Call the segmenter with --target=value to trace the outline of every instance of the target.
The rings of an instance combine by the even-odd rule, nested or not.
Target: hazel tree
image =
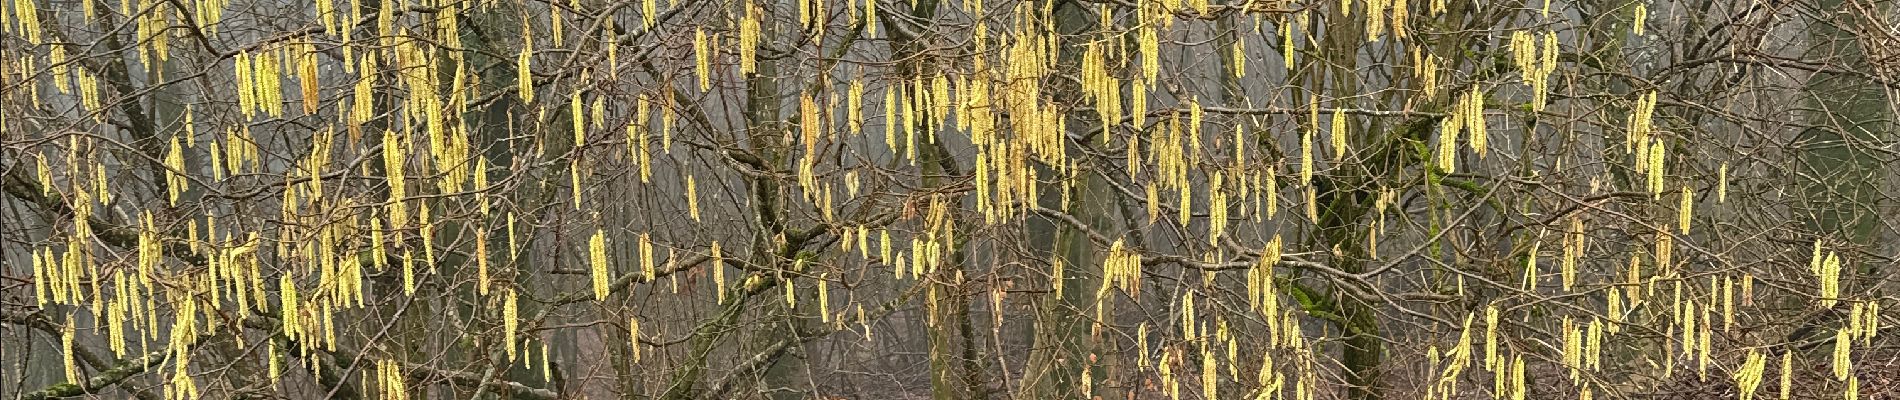
[[[1423,0],[712,0],[546,1],[448,0],[13,0],[0,10],[0,398],[206,398],[1166,398],[1171,399],[1884,398],[1896,395],[1888,304],[1900,237],[1895,141],[1894,5],[1873,0],[1518,2]]]

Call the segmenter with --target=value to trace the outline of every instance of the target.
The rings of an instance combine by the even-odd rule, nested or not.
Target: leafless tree
[[[1893,120],[1900,74],[1900,10],[1884,0],[1665,1],[1233,0],[474,0],[11,0],[0,11],[0,398],[868,398],[1294,398],[1900,398],[1890,309],[1900,260],[1900,147]]]

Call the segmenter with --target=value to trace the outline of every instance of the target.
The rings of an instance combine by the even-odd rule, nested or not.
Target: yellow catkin
[[[690,218],[696,222],[700,222],[700,210],[697,193],[695,177],[689,174],[686,181],[686,190],[685,195],[687,198],[688,209]]]
[[[1437,158],[1437,167],[1445,173],[1450,173],[1455,170],[1457,154],[1457,143],[1462,127],[1458,125],[1462,120],[1462,116],[1455,114],[1442,119],[1440,124],[1438,144],[1436,152]]]
[[[1485,157],[1488,151],[1488,134],[1487,125],[1484,114],[1484,92],[1474,83],[1471,89],[1464,98],[1463,111],[1463,119],[1464,125],[1469,131],[1469,140],[1471,145],[1481,159]]]
[[[1147,88],[1148,84],[1138,80],[1130,84],[1130,90],[1131,96],[1129,104],[1130,110],[1128,116],[1131,120],[1130,125],[1138,127],[1145,126],[1145,122],[1149,106],[1148,104],[1149,96]]]
[[[812,169],[820,142],[824,132],[819,114],[819,106],[812,96],[801,94],[799,98],[800,102],[799,109],[800,113],[799,122],[800,132],[799,141],[802,145],[804,152],[800,162],[801,166],[798,175],[798,180],[801,188],[809,197],[817,190],[815,176]]]
[[[433,233],[435,231],[429,204],[428,202],[422,202],[418,212],[419,229],[418,234],[422,239],[422,245],[424,252],[424,259],[433,271],[435,267],[439,265],[436,261],[436,251],[433,245],[434,238]]]
[[[502,320],[504,333],[505,349],[508,360],[513,360],[517,359],[519,343],[517,336],[519,331],[518,300],[518,295],[515,289],[509,288],[504,292],[502,300]]]
[[[1209,187],[1210,195],[1208,208],[1210,212],[1209,240],[1211,244],[1218,244],[1225,233],[1229,218],[1227,214],[1227,195],[1224,186],[1224,176],[1221,172],[1217,171],[1212,179],[1212,183]]]
[[[1647,175],[1648,191],[1652,196],[1659,198],[1664,186],[1664,171],[1665,167],[1664,160],[1666,153],[1663,141],[1659,138],[1653,140],[1652,145],[1649,147]]]
[[[897,143],[897,132],[898,130],[896,113],[898,108],[897,97],[897,93],[898,89],[896,84],[887,85],[883,103],[884,115],[884,125],[885,141],[886,147],[894,153],[898,150]]]
[[[1194,163],[1201,157],[1202,153],[1201,127],[1204,114],[1204,110],[1197,99],[1191,99],[1189,105],[1189,122],[1187,123],[1189,148],[1188,153],[1186,157],[1189,163]]]
[[[41,251],[31,251],[36,304],[43,307],[57,299],[53,298],[61,285],[57,279],[61,274],[56,271],[56,263],[43,256]]]
[[[394,131],[386,130],[383,136],[383,156],[386,178],[389,188],[389,201],[390,229],[400,229],[407,223],[408,217],[405,204],[406,194],[406,186],[404,178],[404,166],[407,155],[403,148],[401,139]]]
[[[283,363],[281,356],[278,355],[277,344],[273,341],[267,346],[268,370],[267,375],[269,379],[270,385],[274,387],[280,384],[282,375]]]
[[[825,1],[815,0],[799,0],[798,2],[801,25],[809,29],[815,39],[821,42],[824,35],[824,29],[829,16],[824,9]]]
[[[1876,337],[1881,325],[1880,304],[1876,301],[1867,303],[1867,309],[1863,317],[1867,320],[1861,324],[1864,331],[1861,333],[1862,339],[1871,341]]]
[[[1141,273],[1141,258],[1139,253],[1125,247],[1121,242],[1117,241],[1111,247],[1104,264],[1104,290],[1111,286],[1118,287],[1131,293],[1138,293]]]
[[[892,255],[892,241],[888,229],[880,229],[880,247],[879,260],[885,263],[889,263],[893,260]]]
[[[609,261],[607,257],[604,229],[597,229],[596,233],[589,239],[590,259],[592,270],[592,277],[593,289],[596,299],[600,301],[606,301],[608,295],[609,283],[611,278],[609,268]]]
[[[1586,364],[1591,371],[1599,371],[1601,367],[1602,340],[1604,329],[1604,325],[1601,320],[1593,316],[1587,330]]]
[[[318,0],[316,4],[317,13],[325,34],[333,36],[338,35],[337,15],[335,4],[336,0]],[[349,15],[344,18],[353,18],[355,15]]]
[[[1498,331],[1499,311],[1495,304],[1488,305],[1485,311],[1485,369],[1488,371],[1497,371],[1501,364],[1498,351]]]
[[[932,123],[932,127],[942,127],[950,116],[948,110],[951,105],[949,91],[949,82],[946,75],[938,73],[931,82],[930,98]],[[929,143],[935,143],[935,130],[930,130]]]
[[[828,281],[822,274],[817,280],[818,284],[817,290],[818,296],[818,300],[820,308],[821,321],[825,323],[832,323],[829,306]],[[787,288],[791,287],[788,283]]]
[[[533,48],[532,36],[529,32],[528,22],[524,18],[523,25],[523,33],[524,41],[516,63],[517,95],[523,103],[532,103],[534,98],[533,77],[531,59]]]
[[[564,46],[565,26],[565,18],[560,12],[553,12],[549,14],[551,44],[556,48]]]
[[[1822,242],[1818,240],[1813,243],[1810,261],[1808,268],[1811,273],[1820,274],[1821,268],[1823,261]]]
[[[1378,41],[1385,33],[1385,28],[1384,19],[1387,0],[1364,0],[1366,7],[1366,15],[1364,27],[1366,42],[1373,42]]]
[[[1513,362],[1511,368],[1512,373],[1511,376],[1512,387],[1511,391],[1513,400],[1524,400],[1529,391],[1527,385],[1528,384],[1526,367],[1522,354],[1517,354],[1513,356]]]
[[[1581,256],[1583,248],[1583,227],[1580,217],[1573,215],[1569,220],[1569,227],[1565,232],[1564,238],[1563,257],[1561,262],[1562,276],[1562,285],[1565,292],[1572,290],[1575,280],[1577,259]]]
[[[409,398],[405,375],[401,369],[401,365],[397,361],[391,360],[384,361],[388,366],[388,372],[391,391],[395,398],[394,400],[408,400]]]
[[[307,41],[301,47],[299,54],[299,80],[302,98],[303,111],[307,115],[315,115],[318,109],[319,101],[319,86],[318,77],[317,54],[314,44]]]
[[[1766,364],[1766,356],[1755,349],[1750,349],[1741,368],[1734,375],[1735,383],[1739,393],[1739,400],[1752,400],[1761,382]]]
[[[1751,274],[1744,274],[1741,279],[1740,288],[1741,303],[1743,307],[1753,306],[1754,290],[1754,276]]]
[[[572,198],[571,203],[576,210],[582,209],[582,199],[584,191],[582,184],[582,167],[579,157],[569,163],[570,167],[568,170],[570,177],[570,182],[571,188],[570,193]]]
[[[1170,400],[1180,400],[1181,398],[1179,382],[1174,375],[1173,366],[1178,359],[1174,351],[1167,351],[1162,357],[1164,358],[1160,361],[1158,373],[1161,379],[1161,384],[1168,396]]]
[[[1720,203],[1725,203],[1726,197],[1728,190],[1728,172],[1729,168],[1726,162],[1720,166],[1718,173],[1717,202]]]
[[[1557,37],[1554,31],[1546,31],[1545,34],[1537,72],[1538,78],[1534,101],[1540,111],[1547,101],[1547,95],[1551,74],[1555,71],[1560,50]]]
[[[251,61],[254,57],[247,51],[243,51],[233,57],[234,83],[237,88],[237,99],[240,112],[248,118],[256,113],[258,100],[255,96],[257,91],[252,68],[255,64]]]
[[[1654,241],[1656,266],[1659,271],[1669,271],[1674,267],[1672,254],[1673,248],[1674,236],[1664,230],[1657,230]]]
[[[1850,333],[1851,338],[1859,339],[1864,331],[1862,325],[1866,322],[1863,317],[1865,313],[1865,302],[1854,302],[1848,315],[1847,322],[1847,329]]]
[[[294,281],[289,273],[280,277],[279,295],[280,313],[283,330],[287,338],[296,339],[303,336],[303,325],[301,318],[303,311],[299,303],[300,297]]]
[[[403,288],[405,295],[413,295],[416,290],[416,282],[413,262],[414,258],[412,249],[405,248],[403,254],[401,262],[401,267],[403,278]],[[486,276],[481,276],[477,278],[481,282],[487,282]],[[481,294],[486,295],[486,288],[483,286]]]
[[[1391,0],[1389,7],[1391,19],[1390,33],[1396,39],[1405,39],[1409,34],[1409,30],[1408,19],[1410,18],[1409,1],[1405,0]]]
[[[1131,179],[1135,179],[1141,171],[1142,164],[1139,146],[1140,139],[1132,135],[1126,141],[1127,146],[1126,150],[1127,168]],[[1153,181],[1149,181],[1149,186],[1153,186]],[[1155,196],[1148,196],[1152,200]],[[1151,204],[1150,208],[1156,207]],[[1151,211],[1150,215],[1155,214]]]
[[[711,79],[710,61],[712,56],[710,49],[710,44],[703,27],[695,29],[694,41],[694,45],[696,65],[696,72],[699,86],[701,91],[709,91]]]
[[[1632,33],[1640,38],[1645,35],[1645,23],[1648,12],[1646,2],[1638,2],[1635,9],[1633,19]]]
[[[181,144],[181,139],[177,136],[173,136],[170,144],[170,148],[165,159],[167,171],[166,176],[168,196],[171,205],[176,206],[188,183],[184,174],[185,168],[183,151]],[[48,185],[42,187],[52,187]]]
[[[1315,166],[1312,158],[1314,157],[1313,142],[1315,133],[1318,129],[1318,104],[1317,95],[1309,99],[1309,123],[1307,128],[1302,131],[1300,153],[1301,161],[1299,174],[1301,185],[1310,186],[1312,182],[1313,170]]]
[[[1734,278],[1725,276],[1723,280],[1721,292],[1722,302],[1722,313],[1724,321],[1724,331],[1726,332],[1732,329],[1735,321],[1734,292]]]
[[[570,93],[569,112],[574,140],[573,144],[575,148],[584,148],[586,145],[586,138],[585,111],[583,107],[582,92],[579,88]]]
[[[351,112],[347,121],[350,132],[354,135],[361,135],[362,124],[369,122],[374,116],[374,92],[375,74],[370,72],[376,69],[376,58],[365,58],[360,61],[361,65],[358,69],[362,72],[354,85],[351,100]],[[244,92],[240,89],[239,96],[244,96]]]
[[[75,352],[76,328],[72,318],[67,318],[68,322],[60,325],[62,350],[61,352],[64,363],[66,382],[71,383],[84,382],[79,373],[80,368],[76,362]]]
[[[1292,21],[1283,19],[1279,25],[1283,63],[1286,69],[1290,71],[1294,69],[1294,46],[1295,46]]]
[[[657,6],[657,0],[642,0],[641,14],[643,21],[643,25],[646,30],[653,30],[656,26],[657,19],[659,12]]]
[[[795,281],[788,278],[782,280],[781,286],[783,289],[784,297],[787,308],[796,308],[797,304],[796,296]]]
[[[41,44],[42,32],[38,18],[39,12],[34,0],[15,0],[13,5],[14,19],[19,22],[17,33],[29,43],[34,45]]]
[[[756,53],[760,32],[760,15],[763,11],[756,5],[748,1],[743,18],[740,22],[738,50],[740,59],[740,65],[741,73],[749,75],[756,73]],[[873,26],[877,24],[867,24]]]
[[[864,89],[862,79],[852,79],[848,90],[846,106],[848,114],[847,125],[850,132],[853,136],[862,134],[863,124],[862,108]]]
[[[42,195],[50,195],[55,188],[51,174],[51,169],[47,161],[47,156],[43,155],[37,158],[37,163],[36,173],[37,183],[42,191]],[[175,148],[168,152],[167,163],[171,163],[169,155],[179,151]],[[180,162],[182,165],[182,156]]]
[[[1581,330],[1576,325],[1572,318],[1565,316],[1563,320],[1560,332],[1563,336],[1562,359],[1564,365],[1570,372],[1570,377],[1574,384],[1580,383],[1581,373],[1583,366],[1583,344]]]
[[[642,356],[644,346],[640,343],[641,333],[640,323],[637,316],[633,317],[629,317],[628,330],[629,339],[631,347],[633,360],[634,363],[639,363]]]
[[[877,16],[877,7],[878,0],[864,0],[863,9],[863,19],[867,36],[875,36],[877,32],[878,21],[880,21]]]
[[[1201,373],[1203,393],[1202,398],[1209,400],[1217,400],[1219,391],[1218,380],[1218,368],[1216,364],[1217,358],[1208,353],[1208,346],[1202,346],[1201,358],[1202,362],[1201,368]]]
[[[638,245],[641,259],[641,267],[644,280],[649,282],[655,279],[657,275],[653,245],[649,233],[642,233],[639,237]]]
[[[1347,153],[1347,123],[1346,114],[1341,110],[1335,110],[1332,114],[1330,137],[1330,144],[1334,151],[1334,162],[1343,162]]]
[[[1421,63],[1420,70],[1418,74],[1421,81],[1421,86],[1424,97],[1429,98],[1435,98],[1439,87],[1439,73],[1438,73],[1440,61],[1434,54],[1425,53],[1421,58]]]
[[[102,97],[99,91],[100,85],[99,80],[88,70],[84,69],[80,69],[78,75],[81,104],[86,110],[103,110],[102,103]],[[95,119],[102,118],[103,113],[94,113]]]
[[[543,381],[552,381],[552,362],[551,343],[547,341],[542,341],[540,365],[538,369],[542,374]]]
[[[1535,42],[1531,38],[1531,34],[1526,31],[1513,31],[1510,38],[1509,47],[1512,59],[1524,82],[1529,85],[1535,90],[1541,87],[1539,79]],[[1535,94],[1531,106],[1533,111],[1540,111],[1542,106]]]
[[[210,148],[208,152],[211,158],[210,166],[212,170],[213,180],[220,181],[224,179],[226,165],[223,159],[225,152],[222,150],[219,142],[215,140],[209,142]]]
[[[1251,304],[1267,318],[1270,332],[1279,328],[1274,317],[1279,314],[1279,307],[1278,298],[1274,281],[1274,266],[1280,262],[1283,242],[1281,236],[1277,234],[1266,245],[1262,251],[1255,268],[1249,270],[1249,284]]]
[[[1248,138],[1243,123],[1236,123],[1233,134],[1233,147],[1232,168],[1238,171],[1246,169],[1247,157],[1247,150],[1246,145]],[[1243,175],[1236,177],[1242,188],[1242,199],[1246,198],[1250,189],[1246,181],[1246,177]]]
[[[1850,332],[1845,328],[1841,328],[1836,331],[1832,356],[1832,371],[1835,378],[1843,381],[1848,379],[1852,368],[1852,358],[1851,354],[1852,344],[1852,338]]]
[[[262,87],[265,91],[265,101],[263,105],[268,111],[269,115],[273,117],[282,117],[284,104],[281,78],[284,74],[283,61],[284,53],[280,50],[266,53],[257,60],[260,64],[254,68],[254,72],[261,72],[265,83]]]
[[[1244,41],[1236,41],[1233,46],[1232,51],[1233,76],[1236,78],[1242,78],[1246,76],[1246,65],[1247,59],[1245,51]]]
[[[1137,29],[1139,50],[1141,54],[1141,62],[1142,82],[1149,86],[1157,82],[1159,70],[1159,40],[1157,34],[1158,28],[1152,25],[1146,25]]]
[[[1653,130],[1654,109],[1657,102],[1658,91],[1650,91],[1639,96],[1629,117],[1628,132],[1625,143],[1625,151],[1632,151],[1636,153],[1636,167],[1640,172],[1650,166],[1643,161],[1648,159],[1648,154],[1643,153],[1643,146],[1651,141],[1650,135]]]

